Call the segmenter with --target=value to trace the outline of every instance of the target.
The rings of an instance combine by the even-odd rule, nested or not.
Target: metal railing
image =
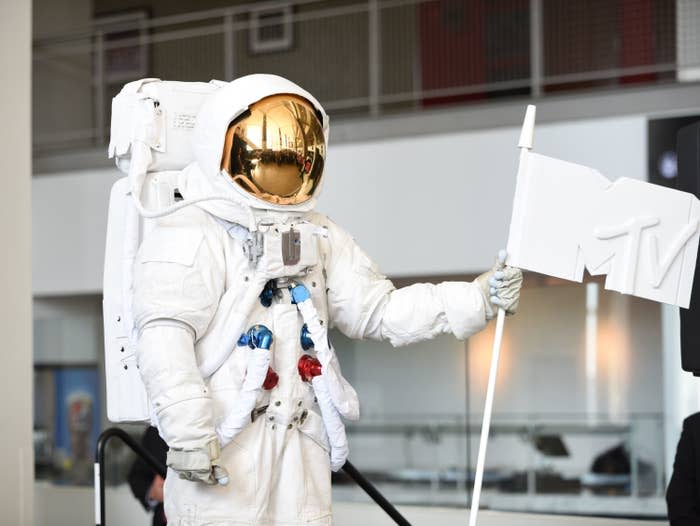
[[[676,0],[628,0],[569,2],[558,0],[298,0],[242,4],[224,8],[149,19],[140,11],[95,19],[92,29],[34,41],[34,147],[37,154],[64,149],[104,146],[108,138],[110,102],[125,82],[148,76],[174,80],[228,79],[255,72],[277,73],[299,83],[317,96],[332,115],[376,116],[383,113],[413,111],[442,105],[484,102],[503,96],[543,96],[564,90],[591,89],[675,81],[678,71],[677,57],[691,57],[700,31],[684,18],[682,25]],[[700,22],[700,10],[691,7],[688,16]],[[698,64],[683,63],[688,72]]]
[[[637,413],[624,415],[621,420],[611,420],[605,415],[566,414],[552,413],[514,414],[500,413],[495,416],[491,432],[490,479],[486,489],[493,495],[524,495],[546,499],[554,495],[566,495],[571,499],[597,492],[601,488],[609,490],[608,498],[599,503],[600,509],[592,508],[588,511],[603,514],[615,509],[616,499],[662,499],[665,489],[665,470],[663,454],[663,416],[658,413]],[[389,497],[407,504],[417,498],[418,493],[406,488],[422,488],[424,501],[428,500],[435,505],[468,505],[470,484],[473,480],[476,446],[480,429],[479,415],[441,414],[423,414],[402,414],[376,415],[348,426],[351,448],[368,463],[362,466],[375,481],[385,481]],[[595,472],[594,461],[614,445],[624,444],[629,466],[627,472],[613,471],[619,479]],[[371,455],[378,439],[383,439],[386,451],[381,458]],[[537,482],[540,477],[546,479],[542,488]],[[504,461],[498,454],[506,454],[508,460]],[[492,509],[500,509],[495,502]]]

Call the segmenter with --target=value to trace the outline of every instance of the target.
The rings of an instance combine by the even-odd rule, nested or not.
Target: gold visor
[[[322,126],[315,109],[305,98],[286,94],[267,97],[251,105],[248,111],[233,121],[227,130],[221,164],[221,169],[226,171],[238,185],[254,196],[274,204],[293,205],[305,202],[313,195],[321,180],[326,153],[326,146]]]

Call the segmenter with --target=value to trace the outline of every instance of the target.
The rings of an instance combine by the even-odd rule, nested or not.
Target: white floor
[[[621,496],[605,496],[589,494],[575,495],[535,494],[494,492],[487,489],[482,494],[481,502],[482,508],[521,513],[592,515],[612,517],[642,517],[648,520],[657,519],[666,515],[666,504],[664,498],[659,496],[637,498]],[[431,507],[462,508],[468,500],[468,490],[441,488],[438,492],[426,487],[408,487],[404,485],[381,483],[376,485],[389,501],[420,507]],[[358,487],[353,485],[333,487],[334,502],[354,502],[363,503],[368,501],[368,496]]]
[[[569,517],[558,515],[540,515],[502,512],[484,511],[479,514],[478,526],[485,526],[637,526],[656,526],[667,525],[667,521],[642,521],[611,519],[599,519],[587,517]],[[403,506],[398,509],[413,526],[449,526],[468,525],[468,510],[464,509],[413,507],[415,506]],[[376,506],[372,504],[354,503],[335,503],[334,508],[334,526],[356,526],[360,523],[364,526],[390,526],[394,523]]]
[[[38,481],[35,485],[35,526],[86,526],[95,524],[94,509],[94,493],[90,487],[58,486]],[[643,521],[570,517],[559,515],[541,515],[518,513],[484,511],[479,514],[479,526],[624,526],[659,526],[668,523],[664,521]],[[150,526],[150,518],[130,494],[126,485],[107,489],[107,526]],[[358,502],[336,502],[334,506],[334,526],[390,526],[395,523],[374,503]],[[467,524],[468,512],[465,508],[445,508],[410,506],[400,506],[398,510],[415,526],[453,526]]]

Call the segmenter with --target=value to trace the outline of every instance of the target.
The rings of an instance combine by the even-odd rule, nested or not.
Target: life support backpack
[[[141,422],[150,420],[150,409],[145,388],[138,370],[135,351],[137,338],[131,308],[133,285],[133,263],[144,235],[153,225],[152,219],[179,209],[176,193],[178,173],[194,160],[191,140],[198,111],[208,96],[227,83],[215,80],[208,83],[164,81],[149,78],[128,83],[113,100],[109,157],[115,159],[117,167],[126,175],[113,185],[110,197],[106,242],[103,287],[103,311],[107,408],[108,419],[114,422]]]

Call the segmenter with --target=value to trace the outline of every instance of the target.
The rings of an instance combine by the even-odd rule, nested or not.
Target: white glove
[[[339,413],[333,404],[325,376],[325,374],[312,378],[312,384],[316,398],[318,402],[331,449],[330,454],[330,463],[332,471],[337,472],[344,466],[349,454],[349,447],[344,424]]]
[[[498,307],[503,308],[507,314],[513,314],[517,311],[522,283],[523,278],[522,273],[519,269],[505,265],[506,257],[506,251],[502,249],[499,253],[496,265],[490,270],[477,277],[475,281],[479,286],[483,296],[486,308],[486,315],[487,319],[492,319],[496,314]]]
[[[205,447],[188,449],[174,448],[170,448],[167,454],[167,465],[172,469],[178,473],[179,477],[187,480],[204,482],[206,484],[213,485],[218,484],[223,485],[227,485],[229,481],[229,476],[227,470],[219,464],[220,448],[218,439],[214,439],[207,443]]]

